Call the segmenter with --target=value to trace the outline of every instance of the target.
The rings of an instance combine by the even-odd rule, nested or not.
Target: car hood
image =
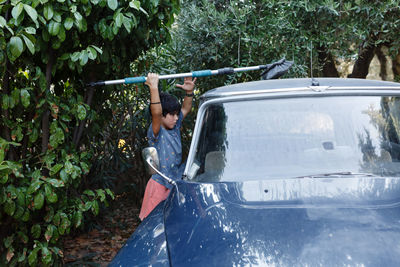
[[[318,265],[327,266],[347,265],[368,266],[400,266],[400,180],[396,178],[369,178],[345,178],[293,179],[246,182],[212,183],[205,184],[180,181],[171,193],[170,198],[165,207],[165,231],[171,266],[287,266],[314,266]]]

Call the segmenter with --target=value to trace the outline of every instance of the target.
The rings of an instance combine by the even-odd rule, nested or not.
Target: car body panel
[[[169,262],[166,244],[164,229],[163,206],[164,202],[160,203],[153,211],[137,228],[132,236],[130,237],[110,264],[109,267],[128,266],[168,266]]]
[[[361,266],[392,266],[400,264],[400,201],[400,180],[396,178],[374,178],[317,179],[292,179],[288,182],[283,180],[237,183],[213,183],[208,184],[180,182],[177,190],[173,191],[165,209],[166,220],[165,225],[172,266],[294,266],[336,266],[340,265]],[[353,185],[349,188],[342,188],[347,183]]]
[[[266,93],[264,92],[272,93],[285,92],[308,91],[322,91],[349,90],[360,90],[389,89],[400,90],[400,84],[395,82],[358,79],[319,78],[312,79],[308,78],[298,78],[296,79],[286,79],[248,82],[219,87],[208,91],[200,97],[202,103],[208,100],[216,98],[221,98],[241,95],[243,96],[248,95]],[[318,86],[313,85],[316,80]]]

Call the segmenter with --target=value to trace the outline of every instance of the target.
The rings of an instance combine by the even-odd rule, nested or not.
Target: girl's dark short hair
[[[168,114],[179,114],[180,110],[181,110],[181,106],[178,100],[175,96],[162,92],[160,94],[160,100],[162,107],[162,114],[164,117]],[[149,106],[150,116],[151,114],[151,110]]]

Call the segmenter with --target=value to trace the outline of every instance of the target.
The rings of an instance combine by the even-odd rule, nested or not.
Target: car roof
[[[350,78],[294,78],[290,79],[264,80],[229,85],[216,88],[208,91],[201,96],[202,100],[206,100],[212,98],[216,98],[237,95],[242,95],[267,92],[272,92],[276,91],[283,92],[298,91],[299,89],[308,90],[321,90],[338,89],[343,90],[350,89],[357,89],[359,90],[364,88],[377,89],[400,89],[400,83],[384,81],[362,79]]]

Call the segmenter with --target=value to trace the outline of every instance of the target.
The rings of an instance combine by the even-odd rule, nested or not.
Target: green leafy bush
[[[106,183],[100,183],[90,180],[105,161],[99,163],[98,159],[107,158],[107,149],[103,148],[107,125],[112,127],[111,132],[119,130],[109,123],[117,113],[118,102],[125,97],[124,90],[132,90],[131,95],[135,94],[134,88],[119,86],[100,87],[96,88],[87,86],[89,82],[131,76],[130,64],[143,51],[168,38],[168,28],[172,23],[179,6],[179,0],[164,1],[152,0],[137,1],[97,0],[76,1],[64,0],[51,1],[47,0],[2,0],[0,4],[0,99],[1,103],[0,136],[0,265],[26,265],[35,266],[62,265],[62,237],[83,226],[86,218],[97,215],[102,207],[114,196]]]

